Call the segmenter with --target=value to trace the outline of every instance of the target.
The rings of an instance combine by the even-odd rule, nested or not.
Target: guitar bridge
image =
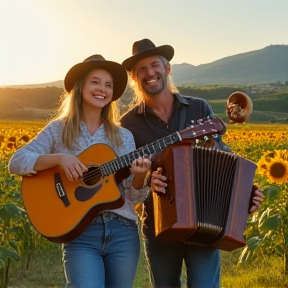
[[[70,204],[70,202],[68,198],[67,194],[64,187],[59,173],[57,173],[54,175],[55,189],[59,198],[63,203],[65,207],[68,207]]]

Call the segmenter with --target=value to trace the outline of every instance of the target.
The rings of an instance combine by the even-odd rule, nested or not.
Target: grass
[[[31,259],[29,263],[29,268],[27,268],[28,254],[22,255],[21,261],[12,265],[10,275],[9,284],[8,282],[9,287],[18,288],[49,288],[60,288],[64,287],[64,274],[61,259],[61,246],[59,245],[50,243],[48,242],[43,245],[39,246],[32,251],[31,255]]]
[[[21,261],[17,263],[13,262],[10,271],[9,288],[64,288],[65,278],[61,258],[61,245],[55,244],[44,240],[44,245],[39,246],[32,251],[29,269],[27,267],[28,254],[22,256]],[[138,261],[137,274],[134,283],[134,288],[149,288],[149,281],[148,272],[143,253],[143,251],[141,251],[139,262]]]
[[[263,256],[248,263],[237,265],[237,261],[242,249],[239,249],[232,252],[222,252],[222,281],[221,283],[223,288],[264,288],[288,287],[288,278],[283,275],[283,259],[275,256]],[[27,255],[23,255],[22,260],[17,263],[13,263],[10,271],[9,288],[63,288],[65,283],[64,278],[64,274],[61,259],[61,246],[47,241],[44,245],[35,248],[32,252],[29,270],[26,266],[27,262]],[[141,250],[136,277],[134,283],[134,288],[149,288],[149,283],[148,272],[143,253]],[[183,269],[183,275],[186,273]],[[185,284],[185,276],[183,278]]]
[[[269,257],[264,255],[258,256],[258,258],[238,265],[237,261],[242,250],[243,249],[239,249],[232,252],[222,252],[222,287],[225,288],[266,288],[287,287],[288,280],[287,276],[283,275],[284,268],[283,263],[283,258],[280,258],[273,255]]]

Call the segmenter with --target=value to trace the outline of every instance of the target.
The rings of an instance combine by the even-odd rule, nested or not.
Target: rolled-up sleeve
[[[124,189],[125,197],[129,200],[134,204],[136,204],[145,201],[145,199],[149,196],[150,192],[150,188],[151,187],[147,186],[147,181],[145,180],[141,189],[135,189],[132,185],[132,181],[134,176],[132,173],[130,176],[122,181],[122,185]],[[127,135],[124,139],[123,147],[125,147],[124,155],[125,154],[136,150],[134,139],[132,134],[129,130],[127,134]]]
[[[125,194],[125,198],[126,198],[132,202],[134,204],[141,203],[139,202],[144,202],[149,195],[150,193],[150,188],[151,187],[147,186],[146,180],[142,188],[137,190],[132,185],[133,175],[130,175],[128,178],[123,180],[122,184],[124,188]]]
[[[55,135],[55,124],[53,123],[49,124],[39,132],[39,134],[30,142],[26,145],[15,152],[12,156],[8,164],[8,169],[10,173],[22,176],[27,175],[32,172],[34,172],[33,168],[34,168],[36,162],[39,156],[43,154],[51,154],[51,150],[53,145],[53,135]]]

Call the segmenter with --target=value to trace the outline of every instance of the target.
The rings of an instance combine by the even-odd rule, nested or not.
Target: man
[[[125,60],[122,64],[131,76],[136,96],[136,106],[121,118],[121,125],[133,133],[137,148],[153,142],[174,132],[184,129],[194,121],[213,115],[212,109],[205,100],[192,97],[183,96],[178,93],[170,78],[171,67],[169,62],[174,56],[173,46],[167,45],[156,47],[153,42],[148,39],[144,39],[133,43],[132,56]],[[220,250],[205,248],[176,242],[172,243],[161,241],[155,238],[154,230],[153,197],[149,197],[145,202],[142,220],[142,233],[144,237],[145,254],[149,269],[151,282],[158,288],[181,287],[180,278],[183,260],[186,264],[188,287],[205,288],[220,287]],[[154,171],[151,176],[151,191],[165,193],[166,183],[166,177]],[[254,212],[260,206],[263,199],[263,194],[257,190],[253,196],[253,202],[250,212]],[[229,151],[230,150],[221,140],[221,136],[214,138],[218,149]]]

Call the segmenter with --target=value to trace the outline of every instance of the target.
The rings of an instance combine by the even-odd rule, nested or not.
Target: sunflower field
[[[239,249],[232,255],[237,255],[237,265],[224,268],[224,273],[229,274],[233,279],[236,270],[245,265],[255,265],[255,259],[266,257],[276,258],[281,265],[276,267],[285,280],[288,274],[288,126],[283,124],[257,124],[245,123],[243,124],[227,124],[227,131],[223,137],[223,141],[237,154],[256,163],[257,167],[254,182],[260,186],[265,198],[259,210],[249,218],[245,232],[247,244],[243,249]],[[9,282],[18,277],[17,273],[29,278],[29,271],[35,250],[41,247],[52,247],[49,242],[42,238],[31,226],[21,200],[21,178],[8,173],[7,166],[10,158],[14,151],[29,142],[47,123],[43,121],[23,122],[2,122],[0,124],[0,288],[12,287]],[[55,276],[47,274],[41,275],[42,283],[50,283]],[[267,270],[262,278],[271,276],[275,271]],[[42,287],[63,287],[63,282],[57,286],[53,284],[41,286]],[[224,274],[223,287],[230,287],[226,279]],[[23,273],[14,268],[18,265],[27,272]],[[239,287],[273,287],[269,286],[236,286]],[[224,253],[223,260],[227,261],[228,256]],[[45,262],[54,261],[45,257]],[[52,278],[44,282],[45,277]],[[60,278],[64,277],[60,270]],[[22,287],[35,287],[31,285]]]

